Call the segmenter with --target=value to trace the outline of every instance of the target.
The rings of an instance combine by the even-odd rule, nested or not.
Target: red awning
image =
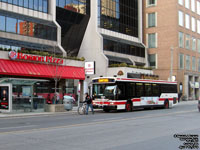
[[[85,72],[83,67],[64,66],[60,65],[61,66],[55,65],[46,64],[34,63],[19,61],[14,61],[10,60],[0,59],[0,75],[6,75],[23,76],[30,77],[49,78],[53,78],[57,77],[63,79],[75,79],[84,80],[85,78]]]

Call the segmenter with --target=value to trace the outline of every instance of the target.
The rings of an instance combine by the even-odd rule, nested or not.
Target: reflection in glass
[[[43,0],[43,12],[47,13],[48,11],[48,5],[47,0]]]
[[[39,11],[42,11],[43,8],[42,3],[43,5],[43,0],[39,0]]]
[[[39,5],[38,1],[39,0],[34,0],[34,10],[38,10],[38,3]]]
[[[19,6],[23,6],[23,0],[18,0],[19,4]]]
[[[6,31],[9,32],[16,33],[16,28],[17,30],[16,24],[17,26],[17,20],[13,18],[7,17],[6,20]]]
[[[33,1],[35,0],[29,0],[29,9],[33,9]]]
[[[5,17],[4,16],[0,16],[0,29],[1,31],[5,31],[5,26],[6,28],[5,21]]]

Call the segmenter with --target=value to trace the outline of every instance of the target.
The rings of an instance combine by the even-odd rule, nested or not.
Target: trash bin
[[[74,98],[70,96],[64,96],[64,98],[63,102],[65,110],[67,110],[68,111],[73,109],[73,104]]]

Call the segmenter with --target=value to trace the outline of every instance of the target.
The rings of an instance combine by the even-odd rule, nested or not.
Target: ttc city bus
[[[177,84],[176,82],[172,82],[160,80],[135,79],[125,78],[119,78],[111,77],[107,78],[101,77],[99,78],[95,78],[92,80],[93,106],[95,108],[101,108],[105,111],[107,112],[111,110],[126,110],[127,112],[131,111],[135,108],[137,107],[146,108],[161,107],[166,108],[170,108],[177,104],[178,101]]]

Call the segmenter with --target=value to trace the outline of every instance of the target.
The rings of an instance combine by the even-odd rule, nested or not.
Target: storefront
[[[55,93],[58,93],[59,101],[58,102],[62,104],[62,97],[69,94],[75,97],[78,90],[73,84],[76,84],[77,88],[79,83],[83,84],[83,80],[85,80],[85,74],[84,67],[73,66],[65,65],[66,60],[50,57],[29,55],[15,52],[9,52],[9,59],[0,59],[0,111],[3,112],[39,112],[44,111],[44,105],[47,103],[51,104],[56,102],[53,98]],[[83,94],[81,88],[80,90],[80,98]]]

